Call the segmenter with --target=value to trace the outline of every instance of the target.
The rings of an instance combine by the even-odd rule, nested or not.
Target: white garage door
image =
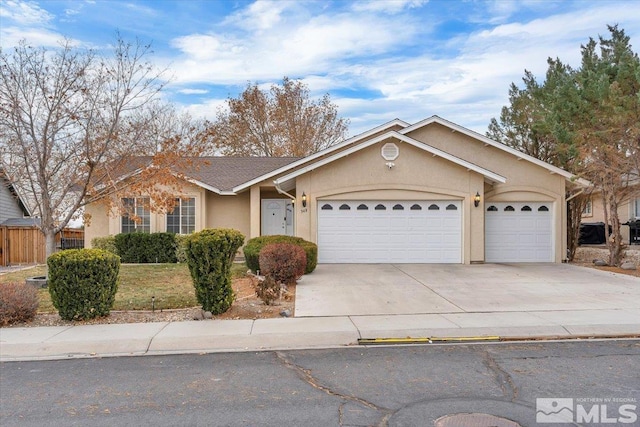
[[[485,262],[550,262],[554,261],[552,231],[552,203],[518,202],[499,203],[487,203],[485,215]]]
[[[461,263],[461,203],[457,201],[318,201],[318,238],[319,262],[324,263]]]

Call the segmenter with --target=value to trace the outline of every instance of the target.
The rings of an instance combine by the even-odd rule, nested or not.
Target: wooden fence
[[[36,227],[22,227],[0,226],[0,266],[4,266],[22,264],[42,264],[46,262],[45,247],[45,238],[43,233]],[[56,247],[58,250],[63,249],[80,248],[84,247],[84,230],[80,229],[65,229],[56,235]]]

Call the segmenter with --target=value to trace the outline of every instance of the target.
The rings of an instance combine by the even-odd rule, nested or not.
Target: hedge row
[[[117,255],[121,257],[121,262],[126,263],[167,263],[186,262],[185,248],[187,236],[160,232],[162,233],[124,233],[113,236],[99,237],[92,239],[92,247],[96,249],[102,249]]]
[[[248,268],[255,272],[261,270],[259,258],[260,252],[265,245],[276,243],[287,243],[299,246],[306,252],[306,262],[305,275],[314,271],[317,265],[317,260],[318,252],[317,245],[298,237],[279,235],[272,235],[270,236],[263,236],[254,238],[249,240],[243,249],[246,263]]]

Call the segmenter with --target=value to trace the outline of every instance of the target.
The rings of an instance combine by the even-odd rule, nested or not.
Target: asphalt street
[[[230,353],[59,360],[55,361],[5,362],[0,364],[0,422],[1,426],[146,426],[358,426],[377,425],[404,426],[433,425],[438,418],[456,413],[486,413],[512,420],[523,426],[536,426],[536,399],[572,399],[576,414],[580,406],[589,416],[585,422],[567,425],[613,425],[606,420],[623,425],[640,425],[640,340],[635,340],[589,341],[371,347],[298,351]]]

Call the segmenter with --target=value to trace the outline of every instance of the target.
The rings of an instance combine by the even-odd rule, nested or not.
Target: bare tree
[[[226,108],[218,109],[216,121],[208,128],[214,150],[225,155],[258,156],[305,156],[331,146],[345,138],[348,127],[348,120],[338,117],[336,105],[332,103],[328,94],[315,101],[310,99],[309,89],[301,81],[293,81],[285,76],[281,86],[273,85],[268,92],[258,88],[257,84],[249,83],[238,99],[228,98]]]
[[[154,117],[166,117],[165,108],[156,102],[158,93],[162,88],[161,72],[150,65],[145,58],[151,54],[150,46],[139,43],[127,43],[118,36],[111,57],[99,57],[96,52],[75,47],[67,40],[57,49],[34,48],[23,42],[9,52],[0,51],[0,164],[33,205],[34,211],[40,218],[40,226],[45,236],[47,256],[55,251],[55,235],[69,223],[80,207],[99,199],[107,200],[125,185],[118,178],[126,168],[131,168],[132,155],[148,154],[157,167],[149,169],[159,176],[169,176],[165,169],[173,161],[191,150],[178,135],[171,137],[166,131],[161,140],[140,137],[154,131]],[[126,182],[128,186],[152,184],[151,172],[145,172]]]

